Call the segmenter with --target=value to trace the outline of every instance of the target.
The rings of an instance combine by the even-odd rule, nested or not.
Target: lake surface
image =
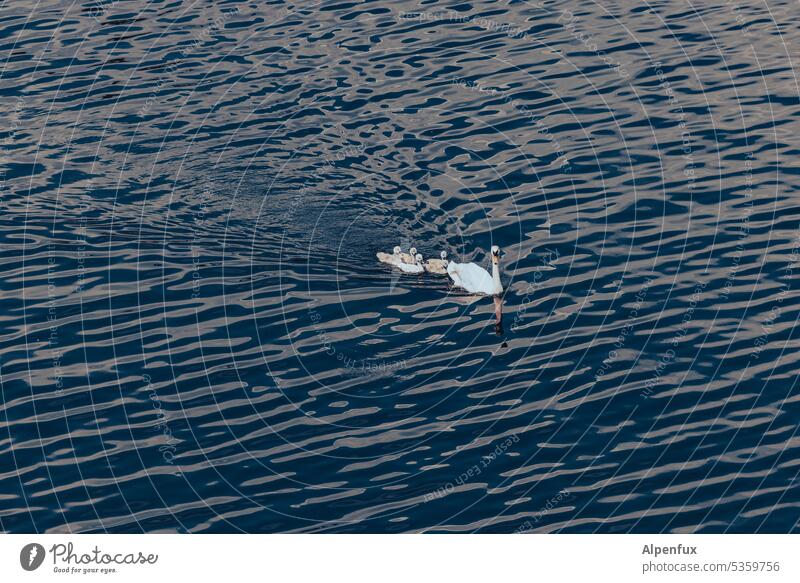
[[[788,532],[797,530],[800,513],[799,451],[800,291],[800,101],[795,69],[800,44],[796,2],[333,2],[18,2],[0,4],[0,103],[0,530],[8,532]],[[504,298],[475,298],[451,289],[445,276],[400,276],[374,258],[395,245],[488,266],[490,246],[500,245]]]

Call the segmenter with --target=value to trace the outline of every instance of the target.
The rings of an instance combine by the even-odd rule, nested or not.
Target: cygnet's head
[[[414,257],[417,263],[421,263],[423,259],[422,255],[418,253],[414,256]]]
[[[495,264],[499,264],[500,254],[500,250],[499,246],[495,245],[491,247],[491,251],[492,261]]]
[[[415,247],[411,247],[410,250],[410,254],[413,258],[414,257],[417,255],[417,250]]]
[[[442,261],[446,260],[447,256],[447,252],[443,250],[443,251],[440,252],[440,257]]]
[[[399,246],[395,246],[393,250],[393,252],[395,255],[399,255],[401,252],[401,247]]]

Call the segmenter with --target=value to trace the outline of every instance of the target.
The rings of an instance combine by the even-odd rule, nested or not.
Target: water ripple
[[[132,7],[120,4],[58,6],[24,1],[2,6],[2,74],[0,310],[0,530],[11,532],[783,532],[797,531],[797,339],[799,174],[788,161],[796,157],[800,99],[791,53],[800,36],[793,4],[692,6],[656,4],[482,3],[419,6],[409,3],[255,4],[232,0]],[[400,277],[374,261],[374,253],[398,244],[483,264],[493,243],[503,248],[502,323],[492,301],[459,294],[442,277]]]

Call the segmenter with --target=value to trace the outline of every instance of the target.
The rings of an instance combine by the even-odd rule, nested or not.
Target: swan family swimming
[[[455,286],[463,289],[470,293],[496,296],[502,294],[503,290],[500,278],[499,267],[500,249],[497,245],[491,247],[491,273],[474,263],[459,263],[448,261],[446,251],[441,251],[439,259],[429,259],[423,263],[423,258],[413,246],[408,253],[404,253],[400,246],[395,246],[392,253],[377,252],[377,257],[380,262],[391,265],[408,274],[420,274],[425,272],[442,275],[447,274]]]

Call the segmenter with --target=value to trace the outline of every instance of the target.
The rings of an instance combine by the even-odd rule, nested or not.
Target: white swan
[[[400,262],[396,264],[404,273],[413,274],[419,274],[425,271],[422,261],[422,254],[416,254],[413,259],[413,263]]]
[[[383,253],[385,252],[378,252],[376,255],[380,262],[393,265],[397,265],[401,260],[401,250],[400,246],[395,246],[393,250],[393,254]]]
[[[474,263],[459,263],[449,262],[447,266],[447,272],[453,281],[454,285],[462,288],[471,293],[477,293],[489,295],[500,295],[503,291],[499,273],[499,266],[500,248],[493,245],[491,249],[492,271],[491,275],[484,269]]]
[[[401,251],[400,256],[401,261],[408,264],[413,264],[417,255],[417,251],[415,247],[411,247],[408,254]]]
[[[428,259],[424,265],[425,270],[430,273],[441,274],[447,274],[447,267],[448,263],[446,259],[447,255],[446,251],[441,251],[440,255],[440,259]]]

